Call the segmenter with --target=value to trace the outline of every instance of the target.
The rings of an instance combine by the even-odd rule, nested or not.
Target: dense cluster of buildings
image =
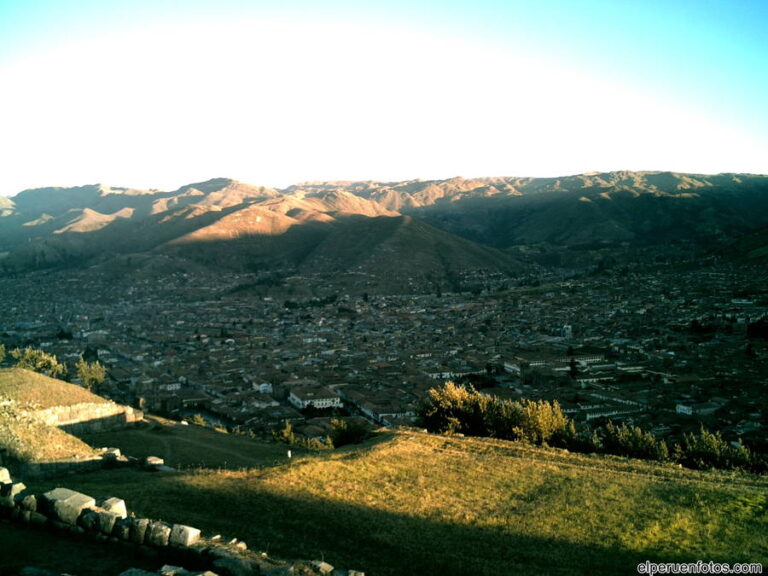
[[[300,426],[324,414],[350,413],[383,425],[411,424],[429,389],[447,379],[469,379],[488,393],[510,398],[557,399],[568,414],[584,423],[608,418],[636,423],[667,437],[698,428],[702,424],[758,444],[765,435],[768,391],[768,350],[763,340],[748,340],[747,326],[768,314],[768,272],[720,265],[683,271],[670,269],[592,275],[495,292],[393,296],[337,294],[330,298],[293,300],[250,292],[247,274],[208,276],[169,272],[160,279],[111,277],[92,271],[63,275],[39,273],[0,280],[0,340],[8,346],[38,346],[72,365],[83,354],[106,365],[109,377],[101,393],[152,411],[189,415],[197,413],[228,425],[268,431],[287,419]]]

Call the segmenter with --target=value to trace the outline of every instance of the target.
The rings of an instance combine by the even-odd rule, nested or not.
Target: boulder
[[[163,459],[159,457],[153,456],[149,456],[144,459],[144,466],[148,468],[153,468],[159,466],[163,466],[165,463]]]
[[[88,509],[81,513],[78,519],[78,524],[82,527],[89,532],[94,532],[94,533],[99,531],[99,520],[98,513],[94,510]]]
[[[13,482],[12,481],[9,470],[7,468],[1,467],[0,468],[0,484],[9,483]]]
[[[131,519],[125,518],[119,518],[116,522],[112,532],[114,536],[124,541],[129,541],[132,522]]]
[[[100,532],[108,536],[111,535],[117,521],[121,517],[117,514],[107,510],[100,510],[97,512],[98,520],[98,528]]]
[[[150,520],[143,518],[131,518],[130,535],[130,541],[137,544],[143,544],[150,524]]]
[[[0,505],[9,508],[13,508],[15,505],[16,497],[20,495],[26,488],[25,484],[19,482],[17,483],[5,483],[0,486]]]
[[[171,526],[164,522],[160,521],[155,521],[150,524],[145,539],[147,544],[157,547],[164,547],[168,546],[171,532]]]
[[[199,529],[194,528],[184,525],[175,524],[172,528],[169,541],[171,546],[182,547],[192,546],[199,541],[201,533]]]
[[[95,499],[89,496],[64,488],[57,488],[44,494],[43,498],[46,504],[45,508],[53,514],[54,518],[63,523],[75,526],[78,518],[82,511],[87,508],[91,508],[95,506]]]
[[[26,494],[21,500],[19,504],[21,509],[33,512],[37,511],[37,497],[33,494]]]
[[[102,508],[107,511],[111,512],[115,514],[120,518],[124,519],[127,518],[127,508],[124,500],[117,498],[109,498],[102,503]]]
[[[333,573],[334,567],[328,563],[324,561],[312,561],[311,565],[319,574],[323,575],[327,575]]]

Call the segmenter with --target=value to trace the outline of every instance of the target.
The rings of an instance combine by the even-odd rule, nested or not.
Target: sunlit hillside
[[[161,452],[164,446],[179,446],[180,462],[173,462],[173,450],[168,452],[169,464],[182,466],[182,471],[163,475],[136,471],[108,471],[68,478],[67,485],[90,494],[122,496],[137,513],[148,511],[167,520],[199,526],[206,531],[245,539],[251,548],[285,558],[324,558],[335,565],[352,566],[374,575],[425,574],[537,574],[630,574],[643,560],[694,561],[702,558],[720,561],[768,561],[768,481],[754,476],[696,472],[619,458],[576,455],[557,450],[536,449],[504,441],[437,436],[415,431],[383,432],[364,445],[328,452],[302,454],[288,461],[284,453],[266,448],[224,464],[221,456],[237,442],[259,442],[199,429],[168,425],[119,436],[114,434],[89,439],[93,442],[117,443],[146,453]],[[200,461],[205,453],[216,460],[215,467],[184,469],[182,465]],[[196,456],[193,445],[183,442],[187,432],[205,441]]]

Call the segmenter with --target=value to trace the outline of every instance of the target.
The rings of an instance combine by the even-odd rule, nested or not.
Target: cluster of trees
[[[364,425],[355,421],[332,419],[330,433],[324,439],[314,438],[306,438],[295,433],[290,421],[286,420],[282,428],[273,432],[273,436],[276,440],[292,446],[297,446],[312,450],[320,450],[338,448],[345,445],[359,443],[368,437],[368,428]]]
[[[734,445],[724,440],[719,432],[713,433],[702,428],[699,433],[685,434],[681,442],[672,445],[637,426],[607,424],[593,430],[577,427],[572,419],[565,415],[557,402],[527,400],[511,401],[482,394],[473,388],[447,382],[442,387],[430,389],[428,402],[423,406],[419,414],[422,426],[433,432],[488,437],[524,441],[532,444],[566,448],[575,452],[591,453],[595,452],[665,462],[675,462],[694,469],[738,469],[759,473],[768,473],[768,457],[764,454],[755,453],[741,443]]]
[[[62,379],[68,379],[69,371],[66,364],[60,362],[56,356],[39,349],[26,347],[22,349],[16,348],[10,351],[10,355],[13,360],[13,366],[40,373],[53,378]],[[104,383],[106,376],[105,367],[98,361],[88,362],[81,356],[75,365],[74,374],[89,391]],[[0,343],[0,364],[5,361],[7,354],[5,346]]]

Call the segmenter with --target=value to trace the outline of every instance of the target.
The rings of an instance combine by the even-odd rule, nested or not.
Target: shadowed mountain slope
[[[9,272],[42,267],[90,265],[122,255],[154,252],[179,257],[214,269],[280,270],[280,274],[347,274],[389,276],[433,278],[437,284],[451,285],[451,276],[478,269],[508,275],[521,268],[500,250],[533,245],[567,248],[582,246],[652,246],[684,241],[709,249],[725,245],[768,225],[768,176],[738,174],[697,175],[662,172],[610,172],[554,178],[455,178],[439,181],[303,183],[281,191],[222,178],[188,185],[171,192],[114,188],[102,185],[28,190],[0,203],[0,267]]]

